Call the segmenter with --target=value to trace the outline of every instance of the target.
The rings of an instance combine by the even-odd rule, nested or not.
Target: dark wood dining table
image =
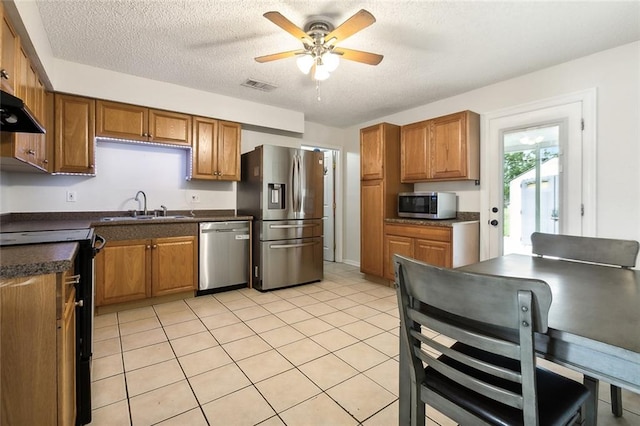
[[[640,393],[640,271],[525,255],[510,254],[459,268],[464,271],[487,274],[539,279],[548,283],[551,288],[553,297],[549,317],[549,329],[547,333],[536,335],[536,350],[540,357],[584,374],[584,382],[591,392],[585,411],[585,425],[595,425],[597,420],[598,380]],[[399,425],[410,425],[410,388],[406,348],[400,345]]]

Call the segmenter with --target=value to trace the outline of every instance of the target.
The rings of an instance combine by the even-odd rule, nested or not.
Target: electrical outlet
[[[199,203],[200,201],[200,196],[197,194],[191,194],[191,203]]]
[[[69,202],[76,202],[77,200],[77,192],[75,191],[67,191],[66,194],[66,201]]]

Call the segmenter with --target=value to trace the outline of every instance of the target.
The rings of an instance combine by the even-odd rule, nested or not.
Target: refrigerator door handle
[[[291,193],[292,197],[292,209],[294,213],[297,212],[297,189],[298,191],[297,184],[297,159],[295,155],[293,155],[292,160],[291,184],[292,189]]]
[[[305,247],[313,245],[318,244],[318,242],[306,242],[308,243],[290,244],[275,244],[269,245],[270,250],[271,249],[285,249],[294,248]]]
[[[302,180],[301,167],[302,157],[299,155],[297,155],[298,178],[298,189],[297,193],[298,199],[298,208],[297,210],[300,214],[302,211]]]
[[[272,229],[294,229],[301,228],[314,227],[319,225],[317,224],[301,224],[299,225],[270,225],[269,228]]]

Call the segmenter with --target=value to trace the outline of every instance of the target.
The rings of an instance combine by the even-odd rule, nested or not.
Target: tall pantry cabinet
[[[360,271],[366,274],[383,277],[384,269],[383,249],[384,237],[384,219],[388,217],[396,217],[397,198],[398,192],[411,191],[412,185],[400,183],[400,127],[387,123],[381,123],[360,130],[361,186],[361,248]]]

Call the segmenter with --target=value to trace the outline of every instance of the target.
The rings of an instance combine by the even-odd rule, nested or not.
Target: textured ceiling
[[[66,60],[303,112],[306,120],[336,127],[345,127],[424,104],[640,39],[640,2],[592,1],[474,2],[405,0],[371,1],[166,0],[162,1],[123,0],[36,0],[54,55]],[[298,71],[294,57],[260,65],[253,57],[302,48],[301,43],[262,16],[267,11],[278,11],[299,27],[303,27],[310,17],[321,15],[338,25],[362,8],[371,12],[378,22],[344,41],[340,46],[385,55],[380,65],[372,66],[342,60],[339,68],[318,87],[321,101],[317,100],[315,83]],[[240,86],[248,78],[273,84],[278,88],[270,93]]]

